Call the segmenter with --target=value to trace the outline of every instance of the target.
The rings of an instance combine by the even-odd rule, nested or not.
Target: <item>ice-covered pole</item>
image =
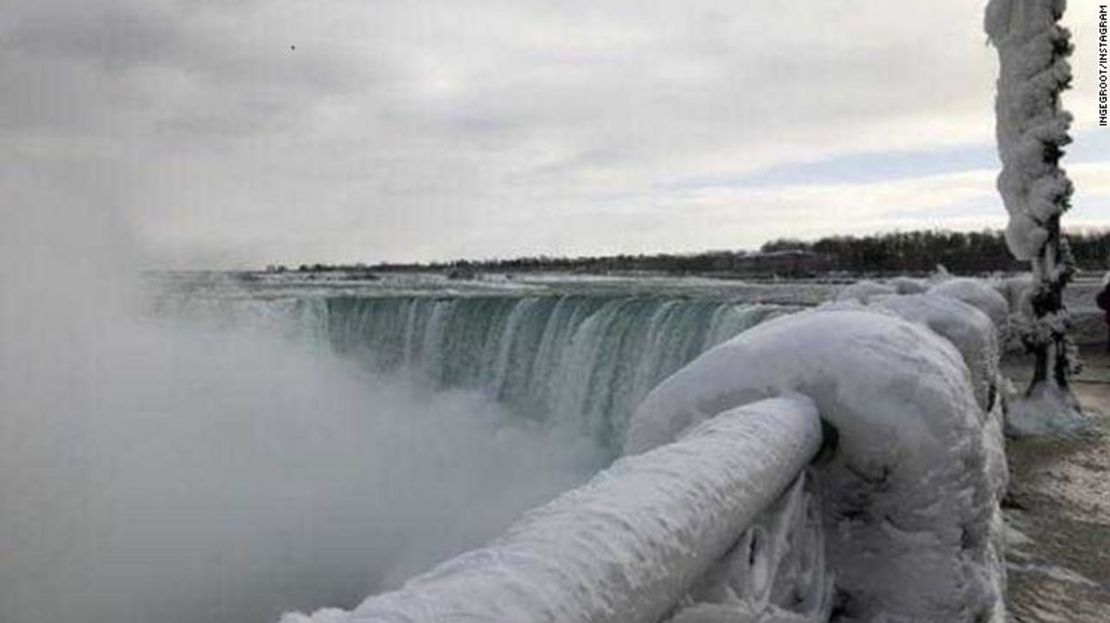
[[[1068,388],[1068,378],[1075,364],[1068,336],[1069,321],[1062,294],[1072,274],[1072,260],[1060,227],[1061,215],[1068,209],[1073,187],[1060,163],[1064,146],[1070,142],[1068,131],[1072,117],[1061,108],[1060,94],[1070,86],[1071,72],[1067,59],[1071,52],[1070,33],[1058,23],[1066,9],[1066,0],[990,0],[986,10],[985,28],[998,53],[1000,65],[996,102],[998,152],[1003,166],[997,185],[1009,215],[1006,237],[1010,251],[1018,260],[1030,260],[1034,279],[1032,298],[1034,318],[1021,337],[1027,349],[1036,355],[1036,368],[1027,396],[1054,399],[1063,409],[1074,410],[1076,403]]]

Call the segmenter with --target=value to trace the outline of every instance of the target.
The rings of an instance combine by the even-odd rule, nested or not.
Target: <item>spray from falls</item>
[[[104,293],[125,280],[126,266],[113,261],[79,284],[66,279],[64,258],[53,269],[5,282],[6,301],[29,301],[36,312],[5,306],[0,445],[0,497],[8,511],[0,520],[0,547],[7,555],[0,571],[0,619],[17,623],[43,620],[268,622],[283,611],[343,603],[395,586],[404,578],[498,534],[519,513],[580,482],[619,450],[628,413],[653,385],[705,349],[782,309],[691,299],[635,296],[234,298],[210,300],[191,292],[154,302],[154,313],[139,314],[132,301]]]
[[[517,514],[582,481],[601,463],[590,440],[519,418],[478,392],[463,388],[431,392],[396,375],[369,373],[321,348],[307,348],[286,325],[289,312],[301,310],[306,320],[315,319],[313,304],[252,302],[255,313],[213,327],[140,313],[142,287],[135,277],[126,234],[100,212],[61,200],[0,214],[0,467],[0,622],[81,621],[93,623],[248,623],[274,620],[284,610],[353,602],[369,592],[382,590],[450,555],[480,544],[502,530]]]

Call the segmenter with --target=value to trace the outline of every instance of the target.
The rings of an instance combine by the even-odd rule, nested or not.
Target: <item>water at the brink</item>
[[[525,418],[552,425],[572,425],[614,457],[619,451],[631,410],[654,386],[705,350],[789,308],[782,306],[669,296],[548,294],[537,296],[341,296],[263,301],[256,299],[184,301],[188,316],[205,306],[204,316],[234,318],[235,323],[284,325],[283,329],[378,372],[402,372],[436,388],[464,388],[480,390]]]
[[[573,418],[584,432],[609,450],[619,449],[631,410],[656,384],[708,348],[764,320],[782,308],[694,300],[633,297],[547,296],[543,297],[387,298],[334,298],[326,301],[326,333],[333,349],[381,370],[408,370],[440,387],[478,387],[525,417],[547,422]]]

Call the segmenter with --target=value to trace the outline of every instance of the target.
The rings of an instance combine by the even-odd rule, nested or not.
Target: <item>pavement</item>
[[[1003,505],[1008,528],[1007,552],[1009,620],[1022,623],[1110,623],[1110,356],[1101,347],[1082,352],[1085,368],[1073,381],[1073,391],[1091,420],[1090,430],[1065,438],[1033,438],[1007,441],[1007,450],[1011,475],[1009,491]],[[1023,387],[1030,374],[1031,363],[1024,357],[1010,357],[1003,366],[1018,387]]]

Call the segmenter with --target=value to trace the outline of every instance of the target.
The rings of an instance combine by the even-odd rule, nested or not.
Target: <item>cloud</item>
[[[816,162],[839,161],[877,174],[845,173],[844,181],[882,181],[883,173],[866,154],[916,153],[937,160],[990,147],[995,61],[981,31],[981,3],[949,0],[892,8],[885,0],[849,0],[836,4],[703,0],[678,3],[477,0],[473,2],[337,0],[329,3],[100,0],[77,1],[14,2],[0,23],[0,69],[13,87],[0,94],[0,134],[10,148],[0,162],[41,170],[74,197],[111,197],[94,208],[119,210],[148,249],[148,263],[180,266],[227,266],[281,262],[440,258],[545,253],[701,248],[758,244],[761,232],[792,227],[846,231],[897,226],[874,211],[832,221],[781,222],[721,240],[722,223],[708,220],[765,222],[790,208],[769,202],[735,204],[727,215],[701,210],[696,187]],[[899,177],[927,176],[951,171],[909,162]],[[788,177],[772,181],[785,189],[797,181]],[[97,175],[74,174],[83,164]]]

